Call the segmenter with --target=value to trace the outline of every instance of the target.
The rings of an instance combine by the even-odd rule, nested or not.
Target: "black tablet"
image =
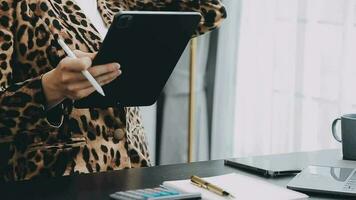
[[[200,13],[196,12],[171,12],[149,11],[121,11],[116,15],[110,28],[97,55],[93,61],[93,65],[103,64],[117,62],[121,65],[122,74],[116,79],[103,87],[106,96],[104,97],[95,92],[87,97],[74,102],[74,106],[78,108],[88,108],[92,107],[99,108],[113,107],[118,105],[123,106],[147,106],[155,103],[183,52],[195,31],[200,21],[201,17]]]

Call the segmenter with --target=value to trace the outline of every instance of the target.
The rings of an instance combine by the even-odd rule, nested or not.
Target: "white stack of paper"
[[[182,192],[201,192],[203,200],[224,200],[228,199],[249,200],[284,200],[307,199],[308,197],[307,195],[282,187],[271,184],[265,181],[261,180],[234,173],[231,174],[229,174],[206,178],[203,179],[207,181],[220,187],[230,193],[235,197],[233,198],[228,198],[220,196],[212,192],[191,184],[190,180],[167,181],[163,183],[164,186],[172,188]]]

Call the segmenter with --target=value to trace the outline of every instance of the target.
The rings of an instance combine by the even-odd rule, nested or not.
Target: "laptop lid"
[[[241,169],[247,170],[253,172],[266,176],[274,176],[289,175],[301,172],[302,167],[301,164],[301,159],[303,159],[298,156],[289,154],[282,154],[278,155],[259,156],[240,158],[229,159],[225,160],[225,164],[234,167]]]

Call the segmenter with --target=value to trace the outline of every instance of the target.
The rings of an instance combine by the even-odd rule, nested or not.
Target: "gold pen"
[[[210,183],[197,176],[191,176],[191,179],[190,179],[193,184],[199,187],[206,189],[215,193],[221,196],[227,196],[234,197],[230,193],[217,186]]]

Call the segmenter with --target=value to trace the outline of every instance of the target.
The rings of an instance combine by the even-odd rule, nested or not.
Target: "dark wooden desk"
[[[37,180],[12,183],[0,184],[0,200],[11,199],[22,199],[26,200],[35,199],[84,199],[88,200],[95,199],[109,199],[107,195],[120,190],[134,189],[157,186],[166,180],[185,179],[189,178],[193,174],[204,177],[224,174],[234,172],[243,174],[265,180],[273,184],[284,186],[290,181],[292,177],[285,177],[268,179],[232,168],[224,165],[223,159],[215,161],[199,162],[188,164],[184,164],[160,166],[148,168],[132,169],[93,174],[81,175],[70,177],[63,177],[47,180]],[[288,155],[302,157],[305,165],[312,164],[332,164],[338,166],[351,166],[356,167],[356,163],[349,161],[342,161],[339,150],[325,150],[325,151],[294,153]],[[334,197],[319,195],[313,195],[313,199],[334,199],[338,197]]]

